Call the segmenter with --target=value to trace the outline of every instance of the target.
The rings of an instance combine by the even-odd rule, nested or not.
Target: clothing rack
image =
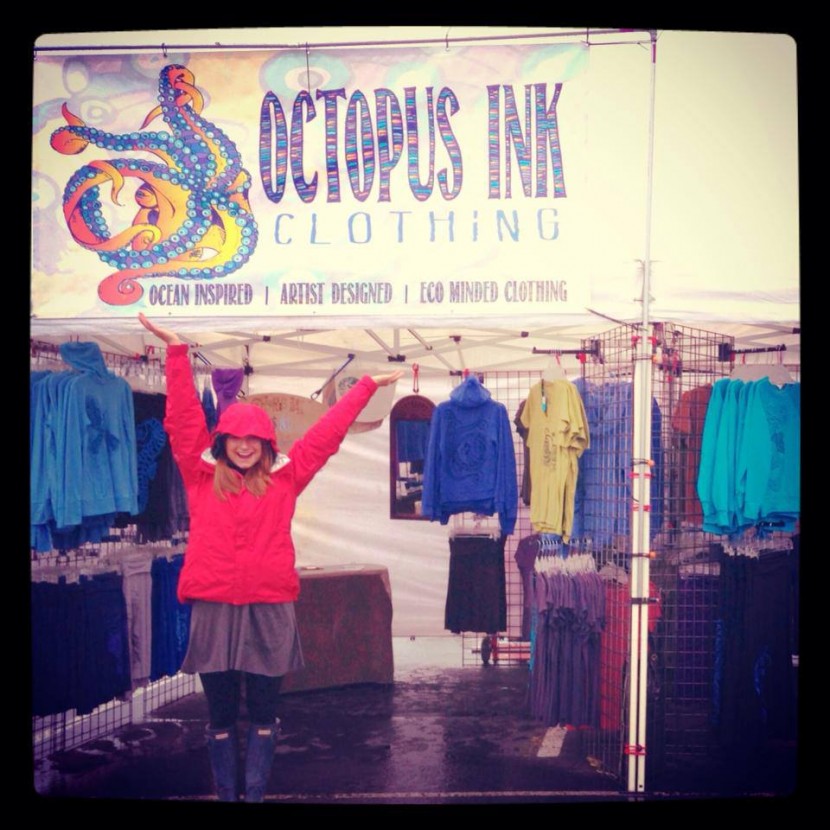
[[[31,558],[31,581],[55,581],[64,576],[68,582],[76,581],[81,575],[93,575],[98,573],[119,572],[126,558],[139,554],[144,555],[150,560],[162,557],[168,559],[182,552],[182,540],[172,539],[159,542],[140,544],[125,542],[117,545],[111,544],[77,549],[72,556],[63,551]]]
[[[604,363],[600,341],[596,339],[590,341],[588,348],[572,349],[540,349],[534,346],[531,354],[543,354],[556,356],[565,355],[575,355],[580,362],[584,363],[589,356],[594,358],[597,363]]]
[[[153,345],[147,345],[143,353],[119,353],[100,349],[106,367],[114,374],[125,379],[135,391],[161,392],[165,389],[164,361],[162,355]],[[48,369],[54,371],[73,371],[63,360],[60,353],[60,344],[53,343],[32,338],[30,342],[30,369]],[[197,385],[201,388],[210,377],[213,366],[201,353],[194,351],[192,355],[194,360],[192,367]]]
[[[717,359],[721,362],[733,362],[736,355],[740,355],[766,353],[776,353],[788,350],[786,344],[782,344],[765,347],[759,347],[743,349],[735,349],[728,343],[721,343],[719,346]]]

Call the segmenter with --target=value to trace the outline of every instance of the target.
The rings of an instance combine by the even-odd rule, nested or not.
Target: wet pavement
[[[621,796],[618,782],[596,771],[585,757],[580,730],[562,730],[556,756],[539,753],[549,728],[528,718],[523,705],[527,667],[485,667],[412,669],[390,685],[369,684],[283,695],[280,716],[283,724],[265,802],[318,803],[470,803],[551,799],[609,799]],[[208,713],[203,694],[194,694],[156,710],[146,722],[121,728],[112,735],[55,755],[36,777],[39,793],[54,797],[123,799],[212,799],[212,784],[204,734]]]
[[[624,792],[624,783],[602,771],[586,753],[585,734],[579,729],[549,728],[527,715],[528,666],[479,665],[453,668],[412,663],[397,663],[394,684],[367,684],[283,694],[280,714],[282,729],[265,798],[266,805],[478,805],[567,803],[604,805],[630,801],[705,800],[741,793],[742,784],[735,772],[707,765],[699,771],[699,788],[687,773],[680,777],[677,788],[633,795]],[[204,694],[196,693],[154,710],[144,722],[125,726],[102,738],[35,762],[35,800],[63,812],[68,808],[109,805],[121,809],[162,803],[167,810],[183,804],[211,804],[213,808],[235,808],[215,801],[205,738],[208,710]],[[785,748],[770,764],[767,759],[757,759],[754,781],[762,781],[768,795],[789,794],[794,786],[795,760],[793,748]]]

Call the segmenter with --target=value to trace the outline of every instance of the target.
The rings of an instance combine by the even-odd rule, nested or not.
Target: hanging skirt
[[[192,603],[188,648],[180,670],[189,674],[235,670],[269,676],[279,676],[304,668],[304,662],[297,624],[294,603],[257,603],[239,606],[223,603],[196,601]]]

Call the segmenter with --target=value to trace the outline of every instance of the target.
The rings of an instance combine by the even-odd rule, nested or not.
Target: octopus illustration
[[[62,113],[68,123],[51,134],[51,147],[64,155],[80,154],[90,144],[114,152],[142,151],[161,159],[161,163],[141,158],[93,160],[76,171],[67,183],[63,198],[64,217],[74,240],[116,270],[99,284],[98,295],[107,304],[123,306],[137,302],[143,293],[139,278],[169,276],[185,279],[223,278],[240,268],[252,255],[257,243],[257,228],[248,199],[251,178],[234,143],[219,128],[200,116],[205,102],[191,71],[175,63],[161,69],[159,83],[159,105],[150,111],[138,131],[117,136],[88,126],[63,104]],[[134,199],[138,207],[131,226],[112,234],[101,211],[100,189],[109,187],[112,203],[120,205],[119,196],[128,179],[136,180]],[[160,115],[171,132],[144,130]]]

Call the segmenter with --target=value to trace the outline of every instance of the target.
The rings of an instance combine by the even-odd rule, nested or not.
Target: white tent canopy
[[[382,308],[350,316],[270,312],[223,317],[221,312],[189,318],[186,309],[142,308],[150,316],[175,316],[177,328],[207,347],[218,365],[238,365],[245,347],[256,343],[257,361],[264,367],[282,366],[282,373],[324,373],[338,354],[357,352],[372,360],[393,352],[418,361],[424,370],[538,366],[532,348],[575,348],[580,339],[617,322],[638,322],[642,316],[643,260],[650,261],[650,319],[692,325],[735,335],[741,349],[786,344],[788,362],[798,362],[799,295],[797,86],[795,44],[787,35],[667,31],[654,33],[655,63],[651,63],[650,33],[587,29],[581,32],[550,29],[349,27],[329,29],[258,29],[54,34],[42,36],[36,44],[39,60],[137,51],[153,67],[159,64],[156,48],[193,54],[220,43],[224,54],[268,44],[301,44],[312,56],[322,48],[389,50],[422,47],[428,57],[434,48],[523,49],[563,42],[590,43],[585,169],[573,177],[572,192],[583,186],[585,227],[579,233],[591,291],[583,304],[560,311],[527,307],[511,316],[508,309],[453,308],[451,317],[423,307],[404,314],[385,314]],[[73,295],[96,260],[90,253],[43,277],[36,222],[32,333],[37,338],[107,334],[132,352],[142,331],[128,308],[111,317],[101,308],[62,315],[51,301],[68,266],[80,269],[71,282]],[[521,249],[515,258],[515,274],[521,274],[537,251]],[[36,135],[36,164],[38,142],[62,121],[58,112]],[[371,251],[373,262],[383,262],[387,248]],[[61,91],[42,91],[36,75],[35,92],[46,98]],[[34,202],[35,219],[46,200]],[[271,338],[268,350],[259,345],[265,335]],[[654,92],[653,124],[648,102]]]

